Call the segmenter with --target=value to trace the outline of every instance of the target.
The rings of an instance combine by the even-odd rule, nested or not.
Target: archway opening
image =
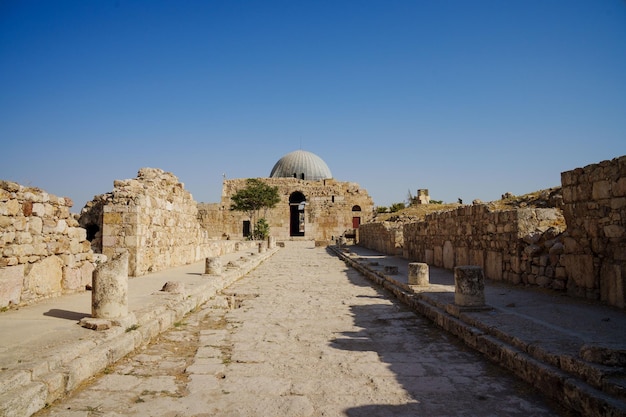
[[[353,229],[358,229],[360,225],[361,221],[361,215],[360,217],[361,208],[358,204],[352,207],[353,216],[352,219],[352,225]]]
[[[306,198],[303,193],[296,191],[291,194],[289,198],[290,214],[290,236],[305,236],[305,214]]]

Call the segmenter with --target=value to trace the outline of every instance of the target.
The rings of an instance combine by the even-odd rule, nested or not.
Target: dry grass
[[[560,207],[561,201],[561,187],[557,187],[548,189],[541,190],[519,196],[510,196],[500,200],[483,203],[488,205],[491,210],[509,210],[519,208],[531,208],[535,207],[539,208]],[[464,205],[455,203],[453,204],[432,204],[414,205],[394,213],[389,213],[377,214],[373,221],[378,222],[388,221],[395,222],[409,222],[423,219],[428,214],[436,212],[453,210]]]

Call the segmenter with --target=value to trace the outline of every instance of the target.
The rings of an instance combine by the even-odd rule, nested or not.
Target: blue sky
[[[223,173],[229,178],[265,177],[279,158],[296,149],[310,150],[326,161],[337,180],[357,182],[369,191],[378,206],[405,200],[409,190],[429,188],[431,198],[448,202],[497,199],[504,193],[522,194],[559,185],[561,172],[626,154],[626,2],[622,0],[568,0],[256,1],[36,1],[0,0],[0,178],[38,187],[56,195],[72,197],[76,213],[92,196],[113,190],[114,179],[134,178],[141,167],[157,167],[174,173],[199,202],[219,202]]]

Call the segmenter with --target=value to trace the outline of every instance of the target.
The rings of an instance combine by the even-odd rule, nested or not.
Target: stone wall
[[[0,309],[12,305],[25,305],[44,298],[84,290],[86,284],[90,284],[93,268],[93,254],[90,248],[90,243],[86,238],[86,230],[80,227],[77,221],[69,212],[73,204],[70,199],[52,195],[36,188],[22,186],[14,182],[0,181]]]
[[[403,255],[403,248],[404,244],[403,233],[403,224],[391,222],[380,222],[378,223],[371,223],[363,225],[359,228],[359,234],[358,241],[361,245],[385,254],[396,255]]]
[[[134,277],[157,271],[198,261],[210,256],[216,256],[236,250],[236,242],[229,242],[210,239],[207,231],[199,225],[197,204],[190,193],[184,189],[184,185],[171,173],[156,168],[141,168],[136,179],[118,180],[114,181],[114,191],[98,196],[83,210],[80,220],[88,230],[92,228],[101,230],[101,250],[109,259],[121,252],[129,251],[129,274]]]
[[[563,269],[555,252],[564,226],[563,217],[558,209],[524,209],[501,211],[497,210],[493,211],[485,204],[460,207],[454,210],[427,215],[423,221],[406,224],[404,228],[404,256],[409,259],[448,269],[463,265],[477,265],[483,267],[486,278],[514,283],[535,284],[562,290],[565,286]]]
[[[609,304],[624,308],[626,293],[626,155],[612,160],[602,162],[562,173],[561,178],[563,190],[564,214],[567,223],[569,236],[565,239],[564,262],[567,273],[571,280],[568,290],[578,295],[593,298],[598,298]]]
[[[422,221],[406,224],[402,235],[404,256],[411,260],[419,261],[450,269],[458,265],[469,264],[483,266],[486,278],[528,284],[566,291],[571,295],[601,300],[606,303],[621,308],[626,307],[626,156],[562,173],[562,201],[559,205],[560,209],[528,208],[502,211],[494,210],[483,204],[462,207],[455,210],[430,214]],[[394,235],[381,231],[381,227],[375,224],[361,225],[359,244],[388,254],[395,253],[395,247],[388,242]]]

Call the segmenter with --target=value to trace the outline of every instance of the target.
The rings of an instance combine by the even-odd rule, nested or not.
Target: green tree
[[[255,225],[253,233],[253,238],[255,239],[262,240],[266,239],[269,235],[270,227],[265,218],[260,218]]]
[[[250,178],[246,180],[246,187],[239,190],[231,197],[231,210],[239,211],[247,213],[251,221],[256,226],[252,236],[257,238],[257,230],[264,230],[263,236],[269,235],[269,226],[264,218],[267,214],[267,210],[275,207],[280,200],[278,189],[276,186],[272,187],[261,180],[256,178]],[[259,224],[262,219],[264,224]],[[260,216],[263,209],[263,217]]]
[[[404,202],[401,202],[397,203],[393,203],[390,207],[390,212],[394,213],[403,209],[406,207]]]

